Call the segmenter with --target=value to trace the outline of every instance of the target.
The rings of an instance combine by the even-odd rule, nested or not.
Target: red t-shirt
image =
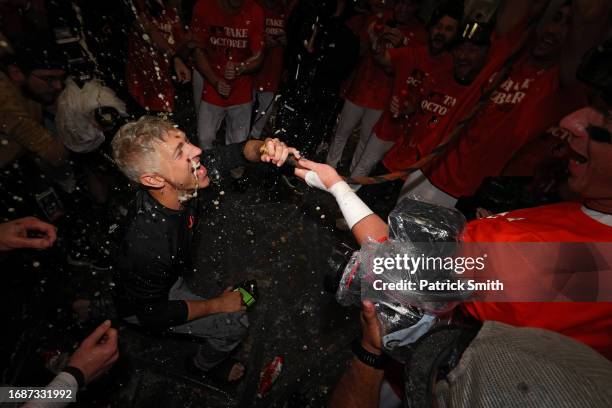
[[[438,92],[455,98],[456,103],[442,115],[438,114],[428,115],[428,111],[422,111],[418,113],[410,120],[412,127],[392,149],[386,155],[383,163],[390,171],[402,171],[430,152],[455,129],[458,123],[469,114],[482,95],[482,91],[486,86],[492,75],[498,71],[518,44],[522,36],[529,34],[517,29],[509,34],[495,41],[488,58],[488,62],[474,81],[468,86],[460,86],[453,80],[452,63],[451,61],[445,72],[436,73],[435,78],[438,82],[436,86],[445,92]],[[437,122],[432,124],[432,119]]]
[[[150,38],[143,33],[136,22],[128,37],[128,62],[126,66],[126,79],[128,92],[141,107],[154,112],[172,112],[174,108],[175,89],[171,77],[170,61],[152,45]],[[181,22],[173,8],[167,8],[159,18],[148,17],[150,21],[169,45],[175,47],[183,40]]]
[[[397,171],[405,169],[430,152],[440,141],[443,135],[442,130],[456,108],[460,105],[462,96],[469,87],[462,85],[455,81],[451,68],[447,72],[436,76],[437,80],[433,86],[433,90],[421,100],[417,110],[410,120],[405,123],[403,134],[394,147],[388,152],[383,161],[384,166],[391,171]],[[378,131],[375,129],[377,137]]]
[[[434,87],[434,79],[448,76],[452,69],[452,58],[450,54],[444,53],[438,56],[431,56],[427,46],[407,47],[389,50],[391,62],[394,68],[395,76],[393,80],[392,94],[398,97],[402,105],[408,98],[418,105],[425,100],[421,100],[425,95],[429,95]],[[419,117],[423,113],[421,107],[417,105],[417,113],[408,121],[404,118],[395,118],[387,107],[373,129],[377,137],[386,141],[396,141],[403,137],[415,117]]]
[[[265,53],[264,60],[260,69],[255,76],[254,83],[254,89],[259,92],[276,92],[282,75],[283,67],[283,59],[284,47],[280,47],[266,48]],[[283,9],[280,7],[273,9],[263,8],[265,20],[265,34],[272,37],[279,37],[285,35],[285,29],[286,17]]]
[[[218,0],[199,0],[194,7],[192,26],[195,39],[204,46],[208,61],[216,75],[223,79],[225,67],[230,59],[237,65],[263,50],[264,38],[264,14],[262,8],[253,0],[246,0],[237,14],[230,14],[222,10]],[[232,89],[228,98],[223,98],[209,81],[205,81],[202,97],[203,101],[220,106],[229,106],[247,103],[252,101],[253,75],[246,74],[230,81]]]
[[[494,320],[520,327],[535,327],[551,330],[573,338],[592,347],[607,358],[612,360],[612,302],[471,302],[462,305],[462,309],[470,315],[481,321]],[[464,242],[612,242],[612,227],[596,221],[584,213],[579,203],[567,202],[516,211],[470,222],[464,234]]]
[[[557,104],[559,89],[559,71],[557,65],[545,70],[534,67],[526,53],[513,67],[508,78],[492,94],[489,101],[468,127],[444,153],[433,160],[423,171],[431,183],[448,194],[456,197],[473,195],[486,177],[499,175],[506,164],[520,148],[560,119],[565,110]]]
[[[375,62],[370,49],[368,49],[360,62],[346,91],[346,98],[357,105],[371,109],[382,110],[387,107],[392,94],[394,81],[394,77],[386,73],[384,69]],[[418,46],[418,41],[421,37],[420,32],[425,31],[422,27],[416,26],[410,26],[408,27],[398,27],[408,39],[408,46]],[[370,17],[365,25],[362,33],[362,37],[366,33],[368,28],[378,17],[376,15]]]

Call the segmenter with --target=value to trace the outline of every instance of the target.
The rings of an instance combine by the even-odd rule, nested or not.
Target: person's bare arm
[[[212,68],[204,51],[200,48],[196,48],[194,52],[196,68],[204,77],[208,81],[213,85],[219,94],[225,97],[229,96],[231,91],[231,87],[225,80],[216,75]]]
[[[356,358],[353,358],[348,369],[344,372],[333,393],[330,403],[330,408],[367,408],[378,407],[380,395],[380,389],[384,375],[384,371],[375,369],[366,365]]]
[[[377,240],[388,236],[388,226],[381,217],[375,214],[371,214],[360,221],[353,227],[352,232],[359,245],[361,245],[370,239],[374,239]]]
[[[235,72],[236,76],[238,76],[252,73],[256,71],[261,67],[264,57],[263,51],[260,51],[243,62],[235,66]]]
[[[251,73],[259,69],[260,68],[264,58],[263,51],[260,51],[245,61],[241,63],[237,64],[230,60],[226,65],[224,75],[226,80],[233,80],[239,76]]]
[[[191,321],[203,317],[219,313],[231,313],[247,309],[242,302],[242,297],[240,293],[232,291],[229,287],[227,290],[218,297],[206,300],[189,300],[185,301],[187,305],[188,311],[187,321]]]
[[[373,213],[357,197],[353,196],[352,205],[356,204],[356,207],[362,207],[358,213],[364,214],[371,213],[359,220],[352,226],[351,230],[357,241],[360,245],[364,243],[368,240],[378,240],[388,236],[388,228],[386,223],[377,215]],[[308,171],[314,171],[324,186],[316,186],[331,192],[332,187],[338,183],[342,183],[346,184],[333,167],[324,164],[312,162],[308,160],[303,159],[299,160],[300,168],[296,168],[295,175],[308,181],[307,176]],[[342,210],[342,206],[339,200],[339,202]],[[368,210],[366,213],[362,210]],[[352,195],[355,194],[348,192]]]
[[[519,23],[526,18],[532,6],[532,1],[528,0],[505,0],[501,2],[497,11],[496,25],[495,29],[498,36],[501,37],[510,32]]]
[[[566,43],[562,50],[560,70],[561,70],[561,81],[564,86],[569,85],[576,80],[576,73],[582,58],[587,51],[595,46],[604,39],[607,34],[606,30],[609,26],[612,10],[612,3],[608,0],[574,0],[572,4],[571,18],[568,36]]]
[[[549,4],[549,0],[503,0],[498,9],[495,28],[497,36],[502,37],[518,27],[519,24],[526,24],[530,18],[538,14]]]
[[[380,66],[389,74],[394,74],[394,68],[391,62],[390,54],[388,48],[382,48],[379,50],[373,50],[372,53],[373,59],[376,64]]]
[[[182,58],[177,55],[173,57],[174,70],[176,74],[177,80],[183,83],[189,82],[191,79],[191,70],[184,62]]]
[[[212,68],[204,51],[201,47],[197,47],[194,52],[196,69],[203,75],[205,79],[214,84],[220,79],[215,73]]]
[[[380,389],[384,375],[384,370],[375,369],[363,363],[358,358],[353,358],[348,369],[344,373],[333,392],[330,403],[330,408],[367,408],[378,407],[379,403],[379,399]],[[380,331],[380,324],[376,315],[374,305],[368,301],[364,301],[361,317],[362,331],[362,347],[371,353],[380,355],[382,346]]]

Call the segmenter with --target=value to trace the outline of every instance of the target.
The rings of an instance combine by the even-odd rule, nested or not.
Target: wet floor
[[[351,239],[331,227],[337,215],[333,201],[323,193],[307,189],[305,195],[297,194],[280,182],[279,176],[256,168],[247,170],[247,176],[240,181],[228,180],[205,191],[200,198],[202,206],[194,250],[196,270],[188,280],[193,291],[203,296],[216,296],[227,286],[246,279],[257,279],[260,295],[254,307],[249,310],[250,333],[246,342],[236,353],[237,358],[246,363],[247,370],[244,380],[233,386],[221,385],[193,374],[185,366],[186,359],[195,352],[197,345],[187,338],[149,335],[134,327],[118,324],[122,357],[112,373],[80,395],[80,406],[159,407],[321,407],[325,405],[336,382],[350,357],[350,343],[359,331],[356,310],[342,308],[324,287],[325,275],[329,273],[328,258],[336,241]],[[102,296],[113,287],[110,277],[78,269],[50,271],[42,267],[37,275],[23,286],[25,291],[42,276],[46,290],[40,291],[40,283],[27,301],[35,305],[25,305],[29,318],[19,323],[12,318],[21,331],[14,335],[19,337],[5,376],[5,382],[12,379],[14,383],[43,382],[51,376],[42,367],[41,353],[53,349],[67,350],[90,328],[74,325],[66,299],[78,292]],[[259,400],[256,395],[261,370],[277,355],[285,358],[282,373],[267,397]]]

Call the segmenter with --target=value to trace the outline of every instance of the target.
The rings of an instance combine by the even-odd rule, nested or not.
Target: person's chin
[[[465,70],[456,70],[454,75],[457,82],[461,83],[465,83],[468,82],[467,79],[468,74],[466,73],[469,71]]]
[[[464,64],[462,64],[458,67],[457,72],[458,76],[462,77],[466,77],[469,76],[469,75],[472,70],[470,65]]]

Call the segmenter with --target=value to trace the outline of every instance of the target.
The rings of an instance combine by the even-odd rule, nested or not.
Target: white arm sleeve
[[[313,171],[308,171],[305,176],[305,181],[309,186],[318,188],[324,191],[330,192],[336,199],[343,215],[350,229],[356,224],[364,218],[372,214],[373,214],[372,210],[359,198],[346,182],[342,181],[336,183],[328,189],[322,182],[317,174]]]

